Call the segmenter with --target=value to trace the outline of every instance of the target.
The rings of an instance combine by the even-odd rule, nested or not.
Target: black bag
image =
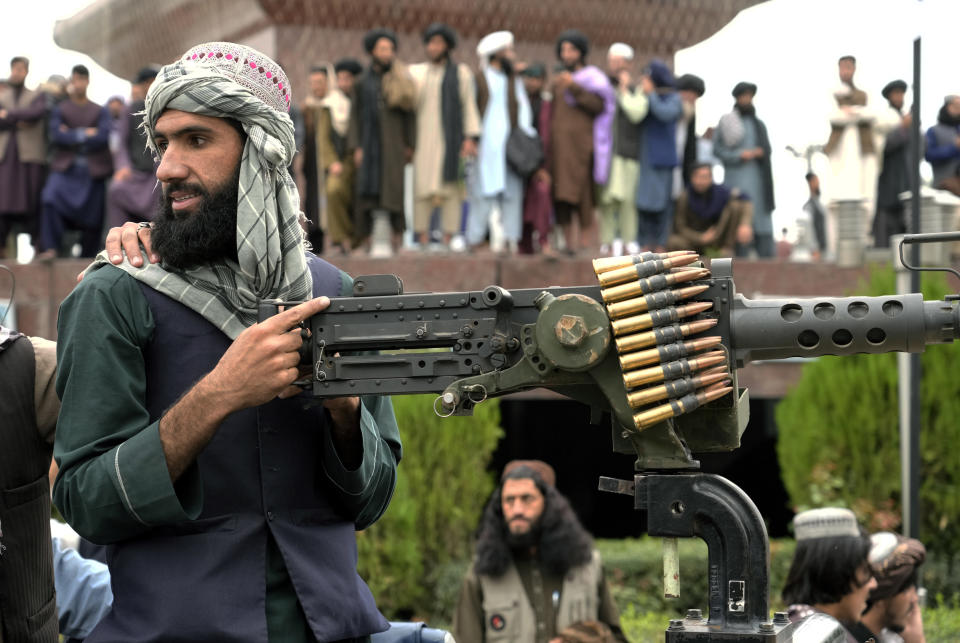
[[[542,163],[544,155],[540,138],[536,135],[530,136],[521,127],[513,127],[506,143],[506,157],[508,166],[521,177],[526,179],[536,171]]]

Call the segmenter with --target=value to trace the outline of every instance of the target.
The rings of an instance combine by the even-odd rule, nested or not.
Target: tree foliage
[[[823,357],[804,365],[801,381],[775,409],[779,432],[778,453],[783,480],[796,510],[822,506],[845,506],[853,509],[869,531],[901,528],[901,497],[897,376],[896,354],[840,357]],[[922,540],[930,547],[945,553],[957,551],[960,541],[960,451],[955,444],[960,417],[960,344],[929,346],[922,357],[921,396],[922,400],[920,518]],[[893,268],[877,269],[857,294],[876,296],[895,293]],[[940,300],[951,291],[941,275],[924,276],[922,291],[926,300]]]
[[[436,615],[435,596],[439,585],[450,584],[445,572],[453,562],[468,560],[471,554],[472,535],[495,482],[486,469],[501,434],[499,403],[495,399],[477,405],[473,417],[440,418],[433,412],[433,396],[395,396],[393,402],[403,445],[403,458],[399,466],[397,486],[388,511],[375,525],[358,534],[359,570],[373,592],[379,607],[389,618]]]

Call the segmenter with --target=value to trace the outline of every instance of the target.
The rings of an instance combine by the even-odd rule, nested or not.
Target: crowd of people
[[[25,86],[30,61],[20,56],[12,58],[9,77],[0,87],[0,258],[13,251],[7,243],[12,231],[29,233],[38,260],[49,259],[70,254],[74,243],[80,243],[80,256],[91,257],[102,245],[104,225],[115,226],[125,222],[152,220],[158,207],[154,158],[146,146],[136,113],[143,110],[143,99],[156,73],[156,68],[146,67],[133,79],[130,100],[114,96],[104,107],[88,98],[89,70],[83,65],[74,65],[68,78],[54,74],[34,91]]]
[[[372,29],[362,40],[369,62],[348,58],[311,67],[304,97],[290,102],[298,150],[291,166],[314,249],[327,254],[369,253],[387,255],[400,250],[407,222],[405,165],[413,164],[412,224],[415,248],[483,250],[489,244],[506,253],[618,255],[646,250],[696,248],[702,252],[773,258],[779,251],[771,215],[775,209],[770,137],[753,104],[758,85],[742,81],[732,88],[733,107],[715,126],[698,131],[695,104],[707,89],[703,79],[690,73],[677,77],[663,61],[652,60],[634,77],[635,52],[627,43],[614,43],[607,52],[605,70],[589,63],[590,41],[581,31],[569,30],[557,36],[555,64],[517,60],[512,32],[499,30],[480,39],[474,56],[457,55],[458,35],[447,24],[433,23],[422,34],[426,62],[405,65],[398,57],[396,34],[387,29]],[[78,232],[82,256],[92,256],[106,228],[156,216],[155,164],[138,127],[144,96],[157,70],[147,66],[134,78],[130,100],[113,97],[104,108],[87,99],[88,70],[76,65],[68,79],[53,76],[35,92],[24,85],[30,62],[16,56],[0,92],[0,253],[11,231],[29,232],[40,259],[66,254],[65,230]],[[875,246],[886,246],[891,235],[907,231],[901,193],[909,189],[909,113],[903,110],[907,83],[894,79],[881,91],[885,106],[874,109],[867,93],[855,84],[856,59],[846,55],[838,61],[839,83],[824,152],[831,162],[831,199],[861,200]],[[927,131],[925,156],[934,169],[934,187],[960,194],[960,96],[947,96],[935,125]],[[820,197],[819,178],[810,172],[808,204],[815,254],[836,250],[837,219]],[[723,168],[723,182],[713,180],[717,165]],[[371,238],[391,239],[378,248]]]

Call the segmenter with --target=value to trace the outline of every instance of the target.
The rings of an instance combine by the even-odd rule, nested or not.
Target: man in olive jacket
[[[603,573],[602,563],[589,535],[580,523],[568,502],[554,487],[555,475],[551,466],[541,461],[513,461],[505,467],[501,487],[494,492],[484,512],[478,535],[475,560],[463,583],[454,619],[454,637],[460,643],[473,643],[501,641],[515,643],[546,643],[558,637],[575,640],[626,641],[620,626],[619,615]]]

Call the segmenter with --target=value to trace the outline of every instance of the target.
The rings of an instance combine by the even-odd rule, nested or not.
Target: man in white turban
[[[87,641],[332,641],[364,637],[388,627],[357,572],[354,529],[367,527],[383,513],[393,492],[401,446],[389,398],[342,398],[309,407],[294,383],[300,376],[301,322],[351,290],[347,275],[305,251],[297,193],[287,169],[294,151],[290,82],[277,63],[247,46],[218,42],[198,45],[160,71],[146,98],[143,127],[159,162],[157,177],[164,193],[152,236],[153,249],[163,261],[125,261],[113,267],[102,254],[60,308],[57,391],[62,401],[54,454],[60,468],[53,493],[57,507],[82,537],[107,545],[115,604]],[[263,299],[306,300],[258,323],[258,305]]]
[[[482,123],[475,176],[470,179],[470,204],[466,234],[468,244],[474,247],[481,245],[490,228],[490,215],[495,207],[500,211],[504,237],[511,252],[516,253],[522,231],[522,217],[524,177],[507,163],[507,143],[513,129],[518,128],[529,137],[537,137],[533,126],[533,117],[528,98],[521,81],[514,70],[513,34],[507,30],[489,34],[481,39],[477,46],[480,68],[477,78],[477,95]]]

